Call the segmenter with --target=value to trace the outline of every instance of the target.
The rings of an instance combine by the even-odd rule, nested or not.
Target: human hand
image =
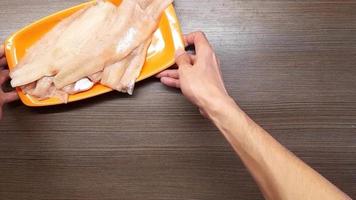
[[[207,109],[216,106],[218,106],[226,100],[231,100],[227,92],[221,75],[220,65],[215,53],[203,32],[196,32],[186,35],[184,39],[186,46],[195,45],[196,55],[190,54],[183,50],[178,50],[176,53],[176,63],[179,69],[168,69],[155,76],[160,79],[162,83],[170,87],[180,88],[183,94],[194,104],[198,106],[203,115],[207,114]]]
[[[0,121],[2,118],[2,108],[4,104],[14,101],[18,99],[18,96],[16,92],[15,91],[9,92],[4,92],[2,88],[2,86],[9,78],[9,71],[4,69],[7,64],[6,59],[4,53],[4,46],[1,45],[0,48]]]

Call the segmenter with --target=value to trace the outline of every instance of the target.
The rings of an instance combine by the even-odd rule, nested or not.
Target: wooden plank
[[[175,90],[164,87],[156,80],[152,79],[139,84],[133,97],[112,93],[85,101],[57,107],[35,109],[27,108],[19,103],[14,103],[5,107],[5,118],[0,124],[0,199],[217,199],[263,199],[257,187],[229,146],[212,125],[200,117],[198,111]],[[222,68],[226,84],[231,94],[246,112],[286,146],[351,196],[356,196],[356,22],[356,0],[333,1],[329,0],[298,1],[284,0],[265,1],[259,0],[190,1],[186,0],[177,0],[175,4],[184,32],[202,30],[206,32],[222,62]],[[0,5],[0,39],[4,40],[10,33],[39,18],[81,2],[80,0],[1,0]]]

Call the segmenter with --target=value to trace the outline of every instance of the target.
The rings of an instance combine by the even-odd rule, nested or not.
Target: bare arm
[[[214,106],[207,111],[208,115],[226,138],[240,157],[252,175],[259,186],[266,199],[296,199],[324,200],[349,199],[346,195],[327,180],[299,159],[293,154],[285,148],[273,138],[264,130],[254,122],[231,100],[226,99],[223,104]]]
[[[185,39],[187,45],[194,44],[196,49],[196,55],[189,54],[184,51],[178,51],[176,61],[179,68],[176,70],[167,70],[157,75],[165,85],[180,88],[185,96],[193,103],[198,106],[202,114],[210,119],[219,129],[224,136],[232,146],[252,175],[259,186],[266,199],[326,200],[345,199],[350,199],[349,197],[322,176],[307,165],[279,143],[264,130],[246,115],[226,92],[221,76],[219,63],[213,51],[204,34],[198,32],[187,35]]]
[[[9,78],[9,71],[4,69],[7,64],[4,51],[4,47],[2,44],[0,47],[0,121],[2,118],[2,106],[5,104],[18,99],[17,93],[15,91],[6,93],[2,90],[2,86]]]

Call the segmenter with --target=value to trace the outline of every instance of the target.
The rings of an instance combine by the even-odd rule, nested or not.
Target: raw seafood
[[[138,77],[140,73],[144,63],[149,45],[150,43],[150,39],[143,44],[136,48],[132,53],[122,60],[109,66],[105,68],[102,76],[101,83],[114,89],[121,92],[126,92],[132,94],[136,78]]]
[[[59,98],[62,102],[67,103],[68,95],[69,94],[61,90],[58,90],[54,87],[53,82],[53,77],[43,77],[38,81],[21,88],[25,91],[25,93],[39,98],[39,100],[43,100],[51,97],[55,97]]]
[[[134,84],[141,71],[153,33],[157,29],[160,16],[164,10],[174,0],[123,0],[119,8],[107,1],[98,0],[96,4],[83,9],[62,21],[48,33],[28,51],[26,55],[10,75],[12,79],[11,83],[13,87],[22,86],[22,89],[27,93],[42,99],[53,97],[57,97],[61,99],[66,99],[69,94],[73,94],[90,89],[97,81],[116,90],[132,94]],[[77,86],[82,83],[86,83],[84,87]]]
[[[27,84],[37,80],[45,76],[54,76],[62,70],[71,66],[75,63],[82,61],[85,51],[89,51],[83,48],[94,41],[95,37],[101,26],[108,18],[109,15],[114,12],[116,8],[113,4],[101,2],[96,5],[84,10],[74,19],[65,26],[60,23],[61,29],[53,29],[59,33],[54,32],[50,32],[51,35],[59,35],[59,37],[53,38],[56,40],[51,42],[51,38],[48,38],[52,44],[48,47],[47,51],[39,53],[28,53],[34,55],[32,61],[25,64],[21,67],[13,71],[10,75],[12,79],[11,83],[13,87]],[[41,44],[39,44],[35,49],[40,48]],[[72,82],[72,83],[80,79],[80,78]],[[72,84],[70,82],[66,85]]]

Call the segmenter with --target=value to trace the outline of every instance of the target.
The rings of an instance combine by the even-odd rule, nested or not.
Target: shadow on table
[[[44,114],[59,113],[72,111],[88,107],[91,107],[97,104],[109,101],[111,101],[115,100],[131,98],[139,94],[145,87],[149,85],[157,82],[157,79],[151,78],[137,83],[135,92],[134,92],[133,96],[115,91],[110,92],[105,94],[90,98],[79,101],[73,102],[66,104],[57,105],[45,107],[26,107],[25,109],[30,112],[40,114]],[[15,109],[19,107],[24,106],[21,101],[16,101],[18,102],[13,102],[7,105],[11,109]],[[166,88],[170,91],[171,89]]]

